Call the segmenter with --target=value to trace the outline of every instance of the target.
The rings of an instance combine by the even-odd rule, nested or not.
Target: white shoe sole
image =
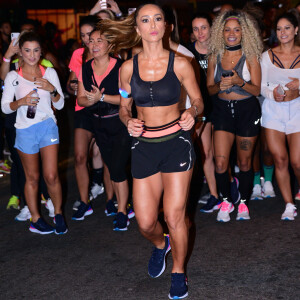
[[[285,218],[281,217],[281,220],[286,221],[293,221],[296,216],[297,216],[297,212],[294,212],[294,216],[292,218],[288,217],[283,217]]]

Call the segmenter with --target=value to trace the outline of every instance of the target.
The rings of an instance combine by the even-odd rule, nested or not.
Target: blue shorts
[[[33,125],[27,128],[21,129],[16,129],[16,138],[14,147],[24,153],[29,154],[34,154],[39,152],[39,149],[50,145],[59,144],[59,135],[57,126],[52,118],[48,118],[48,119]]]

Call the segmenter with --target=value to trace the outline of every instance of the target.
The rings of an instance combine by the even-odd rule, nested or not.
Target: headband
[[[225,21],[232,20],[232,19],[240,21],[238,20],[240,19],[236,16],[231,16],[227,18],[226,17]]]

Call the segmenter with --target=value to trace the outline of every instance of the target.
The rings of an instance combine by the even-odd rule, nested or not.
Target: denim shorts
[[[29,154],[34,154],[39,152],[39,149],[50,145],[59,144],[59,137],[58,128],[56,124],[52,118],[48,118],[48,119],[33,125],[27,128],[21,129],[16,129],[16,138],[14,147],[24,153]]]

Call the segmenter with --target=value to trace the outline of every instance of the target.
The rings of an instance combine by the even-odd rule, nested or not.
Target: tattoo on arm
[[[251,141],[247,139],[244,139],[240,141],[240,145],[239,145],[241,150],[247,151],[251,149],[252,147],[252,143]]]

